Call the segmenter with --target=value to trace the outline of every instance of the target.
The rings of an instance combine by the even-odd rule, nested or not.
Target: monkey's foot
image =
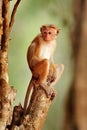
[[[49,97],[51,101],[52,100],[54,99],[56,94],[55,90],[51,87],[49,82],[46,83],[48,84],[41,83],[41,84],[37,82],[39,81],[35,80],[34,81],[34,87],[40,87],[44,90],[47,97],[48,99]],[[51,77],[51,79],[52,79],[52,78]]]
[[[41,86],[43,90],[44,90],[47,97],[48,99],[49,97],[51,101],[52,100],[55,98],[56,93],[53,88],[47,85],[41,84],[40,83],[40,88]]]

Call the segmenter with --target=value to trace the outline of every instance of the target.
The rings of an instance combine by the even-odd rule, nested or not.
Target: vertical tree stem
[[[0,0],[0,50],[1,48],[1,42],[2,30],[2,21],[3,23],[2,16],[2,0]]]
[[[9,0],[3,0],[2,12],[2,16],[4,20],[3,23],[3,32],[1,44],[1,49],[4,51],[8,51],[8,47],[9,33],[9,3],[10,5]]]
[[[0,128],[1,130],[5,130],[7,125],[10,123],[12,116],[12,108],[13,102],[16,92],[13,88],[9,86],[8,70],[8,51],[9,35],[9,0],[0,0],[0,15],[1,19],[0,20],[2,21],[2,25],[0,29],[0,30],[2,29],[3,31],[1,32],[0,41],[1,42],[0,46],[1,44],[0,49]]]

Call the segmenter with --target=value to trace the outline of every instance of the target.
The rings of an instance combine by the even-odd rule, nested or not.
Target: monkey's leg
[[[50,88],[50,90],[54,88],[53,87],[57,82],[60,78],[64,70],[64,65],[62,64],[58,64],[57,66],[56,64],[56,68],[54,72],[52,73],[49,72],[49,74],[47,78],[47,81]],[[54,90],[53,92],[50,99],[53,100],[56,94],[56,92]]]
[[[51,73],[50,75],[50,71],[48,76],[47,78],[47,82],[48,81],[50,86],[53,87],[57,82],[60,78],[64,70],[64,65],[63,64],[59,64],[57,65],[56,66],[56,70],[53,74]]]
[[[45,84],[46,82],[47,76],[49,72],[49,63],[47,59],[45,59],[41,61],[36,64],[33,69],[33,73],[34,77],[38,77],[38,82],[41,84]]]
[[[47,97],[51,97],[52,93],[54,96],[54,92],[53,88],[49,88],[51,87],[47,84],[47,78],[49,71],[49,63],[47,59],[45,59],[39,62],[39,63],[34,66],[33,71],[34,76],[37,77],[38,74],[38,80],[37,78],[36,83],[37,84],[38,84],[38,86],[39,86],[42,87],[45,92],[47,96]],[[36,87],[37,85],[35,85]]]

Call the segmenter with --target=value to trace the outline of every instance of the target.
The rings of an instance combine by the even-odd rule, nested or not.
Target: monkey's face
[[[43,39],[47,42],[54,40],[57,36],[58,33],[56,29],[52,28],[45,28],[47,29],[42,29],[42,33],[41,31]]]

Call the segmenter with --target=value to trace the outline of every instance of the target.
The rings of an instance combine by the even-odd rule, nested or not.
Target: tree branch
[[[15,114],[16,112],[13,125],[14,126],[10,127],[16,130],[19,128],[21,130],[41,130],[43,126],[44,122],[46,119],[46,117],[48,113],[48,111],[52,102],[51,98],[49,96],[49,98],[47,97],[45,92],[42,87],[38,86],[40,87],[35,87],[33,91],[29,105],[27,111],[26,115],[23,116],[23,108],[19,106],[16,106],[16,107],[16,111],[14,111]],[[55,85],[60,78],[63,72],[64,68],[65,67],[61,64],[62,65],[58,65],[57,70],[58,74],[57,72],[57,76],[54,82],[51,84],[50,85],[48,89],[54,92],[53,86]],[[20,116],[17,115],[21,115],[19,113],[21,113],[22,111],[22,115]],[[21,122],[21,123],[18,127],[18,123]],[[20,111],[20,112],[19,111],[19,109],[18,110],[17,108],[20,108]],[[17,120],[18,118],[18,121],[16,120],[16,123],[15,120],[16,118]],[[19,119],[18,116],[19,117],[21,118]]]
[[[12,12],[10,21],[9,26],[9,30],[10,32],[14,23],[14,18],[19,4],[21,0],[17,0],[16,4],[15,4]]]
[[[0,50],[1,48],[1,37],[3,33],[3,24],[2,11],[2,0],[0,0]]]
[[[3,32],[1,44],[1,49],[4,51],[8,50],[8,44],[9,30],[9,0],[3,0],[2,14],[3,20]]]

